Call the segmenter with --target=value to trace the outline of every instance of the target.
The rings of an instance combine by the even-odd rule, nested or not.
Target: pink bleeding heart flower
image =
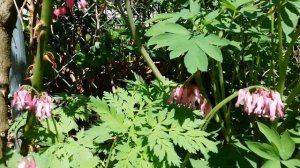
[[[67,8],[65,7],[61,7],[60,9],[59,7],[60,13],[60,15],[64,15],[63,16],[67,14]]]
[[[56,17],[62,16],[66,15],[67,11],[66,7],[61,7],[59,8],[54,10],[53,13]]]
[[[47,92],[42,92],[41,95],[31,95],[33,94],[32,89],[23,87],[19,87],[21,88],[19,89],[14,93],[12,103],[12,107],[14,107],[18,110],[20,111],[24,111],[26,110],[30,112],[35,112],[35,114],[38,119],[42,119],[51,117],[52,104],[52,100],[51,96],[49,96]]]
[[[60,9],[54,9],[53,13],[56,17],[60,16]]]
[[[38,167],[35,161],[29,157],[24,157],[20,160],[19,160],[18,164],[18,168],[38,168]]]
[[[167,103],[171,104],[169,103],[175,102],[178,106],[179,104],[183,105],[188,108],[197,109],[201,111],[202,111],[205,116],[211,111],[212,107],[208,101],[201,95],[199,90],[196,86],[188,85],[182,86],[184,85],[179,85],[172,91],[168,100]]]
[[[247,92],[250,92],[248,90],[244,89],[240,89],[238,92],[238,99],[235,105],[237,107],[239,107],[240,103],[245,99]]]
[[[26,110],[26,105],[28,101],[28,95],[30,98],[31,93],[28,91],[22,88],[19,89],[14,93],[12,102],[12,106],[16,108],[17,110],[21,111]]]
[[[38,98],[37,97],[36,106],[36,117],[40,119],[48,118],[51,117],[51,110],[52,98],[45,92],[44,92],[41,94],[43,95]]]
[[[80,5],[82,9],[86,9],[87,5],[87,4],[86,0],[80,0]]]
[[[74,1],[75,0],[66,0],[67,7],[71,9],[73,8],[75,4]]]
[[[258,88],[255,92],[251,94],[248,90],[243,89],[239,90],[239,92],[238,99],[236,103],[236,107],[238,107],[242,102],[244,105],[244,110],[248,115],[253,114],[257,115],[259,117],[263,117],[268,118],[272,121],[273,121],[277,118],[281,118],[285,115],[283,113],[284,105],[280,97],[280,95],[278,92],[261,88]]]
[[[209,114],[209,113],[212,109],[212,107],[209,103],[209,101],[208,103],[206,99],[205,99],[201,106],[201,110],[204,114],[205,116]]]
[[[262,96],[259,95],[257,98],[257,102],[256,107],[254,113],[258,114],[258,115],[262,114],[263,102],[264,101]]]

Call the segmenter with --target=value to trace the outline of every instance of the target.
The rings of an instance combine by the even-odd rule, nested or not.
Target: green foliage
[[[208,164],[209,163],[203,160],[198,160],[190,159],[191,164],[193,168],[209,168]]]
[[[157,81],[149,87],[141,85],[130,86],[127,88],[132,88],[127,91],[123,89],[118,89],[115,94],[105,92],[102,100],[92,97],[88,105],[89,109],[97,112],[101,117],[101,125],[107,128],[111,134],[115,134],[116,141],[115,154],[110,161],[116,161],[115,167],[136,167],[136,165],[143,165],[147,167],[151,167],[159,165],[163,167],[173,166],[178,167],[182,161],[180,157],[176,151],[178,147],[193,153],[201,152],[207,159],[209,156],[208,152],[217,152],[217,143],[208,139],[210,134],[199,129],[203,122],[197,115],[193,114],[191,118],[185,115],[183,121],[179,120],[176,115],[177,111],[167,106],[161,106],[165,103],[163,99],[157,99],[152,101],[151,95],[155,95],[156,89],[160,85]],[[147,89],[148,94],[144,94]]]
[[[291,34],[296,27],[298,22],[298,18],[300,11],[300,5],[299,1],[295,0],[288,0],[285,5],[281,8],[281,14],[282,20],[281,24],[282,24],[283,31],[285,34],[287,39],[290,39],[289,35]]]
[[[263,119],[241,114],[240,109],[236,109],[233,102],[228,103],[209,124],[208,130],[222,130],[223,136],[219,132],[211,133],[200,130],[205,120],[195,111],[176,104],[166,104],[169,94],[178,84],[168,81],[164,83],[156,81],[149,85],[145,84],[152,78],[150,69],[141,63],[139,50],[134,46],[126,20],[119,15],[112,1],[88,1],[88,9],[84,10],[76,7],[54,21],[52,25],[53,36],[49,36],[51,50],[57,57],[57,80],[46,87],[51,92],[67,91],[88,95],[87,89],[94,95],[100,93],[101,98],[95,97],[76,96],[71,93],[54,96],[56,105],[51,119],[38,121],[34,128],[29,131],[35,153],[30,153],[41,167],[178,167],[182,166],[191,167],[299,167],[300,122],[299,113],[299,98],[297,89],[291,89],[299,84],[299,55],[297,48],[298,42],[290,47],[295,49],[287,65],[287,79],[283,82],[287,85],[282,96],[283,100],[287,97],[284,119],[278,120],[277,127],[270,127],[254,120],[262,121]],[[296,0],[260,0],[212,0],[208,1],[192,0],[170,0],[132,1],[134,18],[138,33],[141,37],[141,42],[147,42],[147,50],[164,76],[180,83],[196,72],[201,71],[200,75],[196,74],[189,84],[198,84],[202,93],[213,107],[235,91],[250,85],[263,85],[275,89],[278,81],[278,68],[280,63],[278,42],[282,40],[282,51],[286,51],[289,42],[295,35],[299,17],[300,1]],[[20,135],[26,122],[25,113],[13,121],[8,132],[10,142]],[[16,167],[21,157],[17,151],[8,151],[6,155],[8,167]],[[117,88],[113,93],[105,92],[102,98],[103,86],[109,83],[117,87],[123,86],[125,80],[128,84],[126,89]],[[126,81],[132,76],[138,77],[126,71],[128,67],[138,73],[145,76],[147,80]],[[61,85],[61,78],[68,83],[68,89]],[[279,34],[281,25],[283,37]],[[228,142],[221,142],[229,136]],[[91,87],[95,88],[96,92],[90,91]],[[23,20],[26,26],[28,18]]]
[[[101,163],[101,160],[96,156],[94,154],[95,151],[90,149],[96,149],[94,143],[101,143],[106,140],[110,139],[110,136],[103,128],[100,133],[94,131],[93,135],[89,129],[88,134],[82,130],[78,132],[74,138],[68,138],[65,142],[61,143],[57,143],[48,148],[46,151],[41,154],[41,156],[47,158],[48,164],[42,166],[49,167],[54,167],[58,166],[69,167],[95,167]]]
[[[217,46],[224,46],[229,44],[229,41],[212,34],[206,36],[204,35],[192,35],[192,33],[182,26],[178,24],[174,23],[169,23],[165,21],[156,24],[149,29],[146,35],[149,36],[153,36],[148,40],[148,45],[156,45],[155,48],[167,47],[170,52],[170,59],[172,59],[182,56],[180,55],[185,55],[184,60],[185,65],[189,73],[194,73],[198,70],[207,71],[208,65],[208,61],[207,56],[208,56],[220,62],[223,60],[222,54],[220,48]]]
[[[281,135],[280,135],[273,129],[261,123],[258,123],[259,130],[261,131],[266,138],[270,144],[257,142],[246,142],[247,145],[249,149],[257,155],[267,160],[263,163],[263,167],[281,167],[281,163],[286,166],[288,165],[292,167],[296,167],[296,163],[299,163],[300,160],[295,159],[291,158],[295,150],[295,143],[292,139],[287,131],[286,131]]]

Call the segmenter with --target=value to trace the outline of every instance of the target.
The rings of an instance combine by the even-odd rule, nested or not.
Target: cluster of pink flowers
[[[211,111],[212,107],[208,101],[201,95],[199,89],[195,86],[189,85],[183,86],[181,85],[177,87],[171,92],[170,98],[169,96],[168,103],[176,102],[174,103],[179,104],[181,104],[189,108],[196,109],[198,109],[203,112],[205,116]]]
[[[38,167],[35,161],[29,157],[24,157],[19,161],[18,168],[38,168]]]
[[[25,89],[21,87],[21,88],[14,93],[12,103],[12,107],[14,107],[19,111],[26,111],[35,112],[36,117],[40,119],[48,118],[51,117],[51,109],[52,99],[48,94],[47,92],[42,92],[42,94],[40,95],[34,95],[33,96],[32,91]]]
[[[54,9],[53,13],[56,17],[61,16],[62,16],[66,15],[67,11],[67,8],[71,9],[73,8],[75,4],[74,0],[66,0],[66,6],[68,7],[60,7],[56,9]],[[86,0],[80,0],[79,4],[81,9],[86,9],[87,5],[87,4]]]
[[[239,90],[238,99],[235,105],[237,108],[242,102],[244,106],[244,111],[248,114],[254,114],[260,117],[262,117],[269,118],[272,122],[276,117],[281,118],[282,118],[284,114],[283,113],[284,105],[282,101],[278,92],[261,88],[258,88],[254,93],[250,93],[249,90],[245,89],[241,89]]]

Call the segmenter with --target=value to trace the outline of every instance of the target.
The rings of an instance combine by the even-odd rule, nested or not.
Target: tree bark
[[[2,158],[4,154],[4,149],[6,146],[6,135],[8,128],[8,99],[7,99],[9,84],[9,70],[11,62],[10,57],[11,59],[11,42],[12,32],[16,23],[17,15],[16,9],[13,0],[1,0],[0,3],[0,158]],[[18,3],[21,3],[21,0],[17,0]]]

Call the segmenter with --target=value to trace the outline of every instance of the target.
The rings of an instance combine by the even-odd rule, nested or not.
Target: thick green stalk
[[[268,82],[270,82],[269,84],[273,83],[274,81],[274,57],[276,49],[275,48],[275,44],[274,46],[275,42],[274,27],[275,24],[273,23],[275,22],[274,19],[275,21],[274,13],[272,13],[270,17],[271,17],[271,41],[272,49],[271,60],[271,64],[269,73],[268,78]],[[274,10],[274,6],[272,9]]]
[[[144,47],[145,46],[143,46],[137,31],[135,25],[133,18],[133,12],[132,12],[130,0],[126,0],[125,3],[126,8],[128,17],[129,26],[135,43],[139,49],[141,53],[141,54],[146,62],[153,72],[157,79],[164,83],[165,79],[164,77],[163,77],[158,69],[152,60]],[[119,7],[121,11],[120,4],[119,6]],[[124,14],[124,12],[120,12]],[[127,17],[126,16],[122,16],[125,17]]]
[[[300,28],[297,28],[297,29],[293,35],[292,39],[288,46],[287,50],[283,59],[282,57],[279,65],[279,75],[278,90],[281,95],[283,95],[283,93],[285,86],[286,75],[287,71],[288,63],[290,59],[290,55],[292,54],[293,48],[297,40],[300,35]]]
[[[279,79],[277,89],[281,96],[283,95],[284,88],[284,84],[285,80],[284,79],[283,68],[283,36],[282,23],[281,10],[281,6],[279,3],[278,9],[277,24],[278,42],[278,54],[279,72]]]
[[[37,54],[35,58],[34,71],[33,79],[32,80],[32,84],[33,88],[40,92],[42,91],[43,85],[42,81],[43,77],[43,56],[45,51],[47,47],[49,33],[50,31],[50,27],[52,19],[53,1],[54,0],[43,0],[42,5],[42,9],[41,18],[40,22],[36,25],[35,32],[34,32],[37,38],[38,45],[37,48]],[[24,139],[22,143],[21,150],[21,154],[23,155],[27,155],[29,148],[30,140],[28,137],[28,135],[32,129],[35,123],[35,117],[34,113],[29,112],[27,118],[26,124],[24,128]]]
[[[222,109],[223,114],[224,118],[226,133],[226,137],[225,137],[227,142],[229,142],[231,137],[231,125],[230,110],[229,112],[226,105],[224,105],[224,107]],[[225,99],[225,89],[224,82],[223,71],[221,62],[216,63],[218,64],[219,77],[219,81],[221,93],[221,100]]]
[[[292,104],[295,99],[295,97],[299,95],[300,89],[300,77],[299,77],[296,84],[287,98],[285,102],[286,106],[285,104],[285,109],[287,109],[290,105],[291,107],[289,108],[294,109],[298,109],[297,107],[293,107],[293,105]],[[292,110],[294,111],[291,111],[287,117],[278,128],[277,128],[279,132],[284,132],[282,131],[286,130],[286,125],[287,127],[288,123],[294,120],[296,116],[298,111],[296,110]]]
[[[213,85],[213,91],[215,104],[220,104],[218,103],[222,100],[220,99],[221,97],[219,91],[220,90],[217,83],[215,76],[215,70],[214,66],[213,67],[212,65],[212,70],[211,77]],[[221,117],[220,113],[217,113],[216,120],[220,125],[221,126],[221,130],[226,140],[226,142],[229,142],[227,131],[225,127],[223,118]],[[214,61],[213,60],[213,65],[214,65]],[[224,110],[223,108],[222,110]]]
[[[295,86],[287,98],[285,102],[287,106],[291,104],[292,104],[292,103],[294,100],[297,95],[298,97],[298,95],[300,91],[300,78],[299,76],[297,84]]]
[[[43,0],[41,18],[40,22],[37,25],[35,33],[37,37],[38,44],[37,49],[37,54],[35,60],[34,69],[34,73],[33,77],[32,82],[33,87],[38,91],[42,91],[42,87],[43,85],[42,81],[43,75],[43,57],[44,53],[47,48],[48,38],[50,30],[50,27],[52,19],[53,1],[54,0]]]
[[[219,78],[221,93],[221,98],[224,99],[225,97],[225,91],[224,82],[223,71],[221,62],[216,63],[218,64]]]

